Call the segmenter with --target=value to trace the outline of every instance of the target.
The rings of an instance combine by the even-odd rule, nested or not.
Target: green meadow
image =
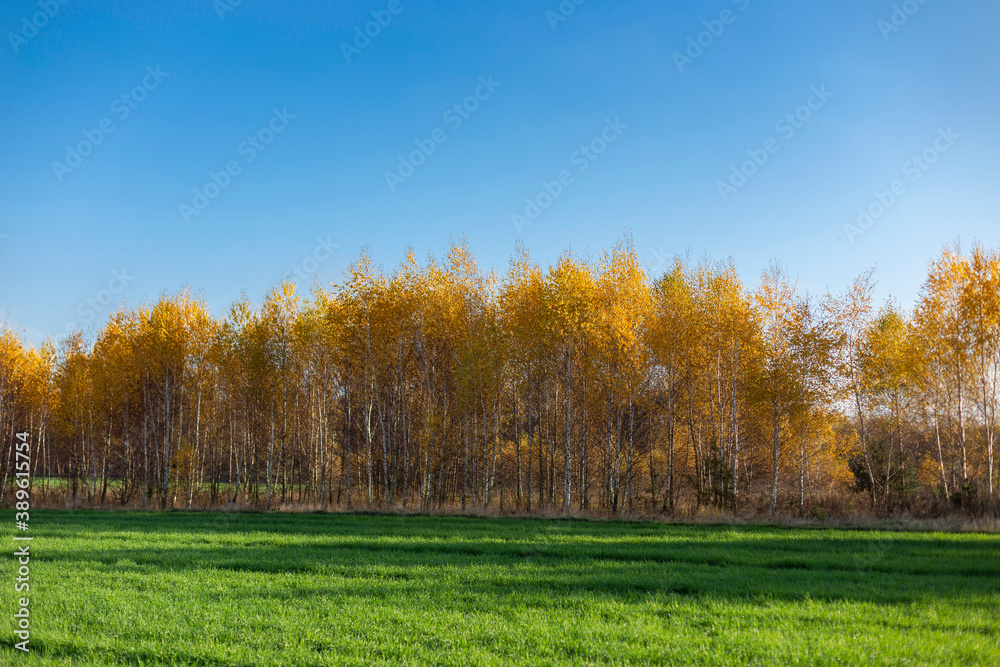
[[[335,514],[262,514],[39,511],[31,515],[31,653],[14,650],[15,558],[6,556],[1,585],[6,624],[0,644],[0,664],[97,665],[253,665],[780,664],[1000,664],[1000,535],[562,520]],[[13,512],[3,512],[3,540],[13,552]]]

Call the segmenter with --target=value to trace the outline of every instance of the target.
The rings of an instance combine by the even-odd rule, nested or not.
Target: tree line
[[[257,308],[244,295],[221,317],[213,317],[203,301],[186,290],[131,309],[122,306],[90,340],[80,331],[55,344],[28,347],[10,325],[0,326],[0,422],[5,460],[3,493],[11,499],[14,432],[30,432],[36,487],[50,497],[83,504],[155,507],[303,506],[544,512],[689,513],[703,507],[745,515],[804,514],[828,511],[931,512],[957,507],[995,513],[998,481],[994,457],[1000,341],[1000,252],[976,245],[970,252],[947,246],[932,263],[913,309],[873,302],[874,275],[867,271],[841,294],[803,294],[780,266],[773,263],[752,288],[743,284],[732,261],[676,259],[662,275],[648,275],[627,236],[595,259],[565,255],[544,268],[519,247],[505,273],[483,273],[465,242],[452,243],[444,257],[419,263],[411,252],[389,273],[362,252],[340,282],[302,295],[291,281],[275,286]]]

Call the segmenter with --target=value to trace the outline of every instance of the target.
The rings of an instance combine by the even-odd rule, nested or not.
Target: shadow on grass
[[[108,572],[146,574],[170,571],[212,570],[253,573],[291,573],[323,575],[322,584],[297,590],[297,595],[356,595],[384,598],[400,595],[454,596],[466,605],[506,598],[530,600],[539,595],[546,606],[567,603],[582,596],[633,599],[660,595],[699,596],[749,601],[819,599],[894,604],[929,598],[977,598],[1000,595],[1000,536],[975,536],[806,530],[775,527],[692,526],[633,522],[611,523],[413,516],[56,512],[39,517],[37,524],[49,540],[64,538],[68,543],[43,557],[52,564],[71,563]]]

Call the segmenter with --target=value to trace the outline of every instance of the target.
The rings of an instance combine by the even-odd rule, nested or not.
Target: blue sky
[[[389,269],[411,244],[419,256],[444,251],[450,239],[464,233],[484,268],[504,269],[518,238],[545,264],[565,250],[594,255],[629,229],[641,258],[652,267],[676,252],[734,258],[749,284],[774,256],[811,292],[840,291],[864,268],[878,266],[879,293],[912,304],[929,260],[950,240],[998,245],[1000,61],[1000,4],[987,0],[849,0],[833,3],[726,0],[707,2],[606,1],[464,2],[267,3],[260,0],[110,2],[11,0],[0,11],[0,312],[35,342],[62,334],[68,323],[97,327],[120,300],[134,304],[189,285],[220,315],[243,289],[255,301],[295,266],[308,282],[336,280],[364,246]],[[374,38],[354,40],[360,29],[380,18]],[[880,215],[852,232],[860,208]],[[421,149],[412,172],[399,163]]]

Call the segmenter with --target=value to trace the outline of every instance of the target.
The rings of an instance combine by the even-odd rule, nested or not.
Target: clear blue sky
[[[112,308],[100,300],[139,302],[190,284],[219,315],[243,289],[255,301],[297,264],[310,279],[336,280],[364,245],[389,269],[411,244],[422,258],[464,232],[484,267],[504,269],[518,237],[545,264],[565,250],[596,253],[629,229],[645,262],[657,264],[655,252],[733,257],[750,283],[774,256],[810,291],[841,290],[864,268],[877,264],[881,296],[894,295],[908,306],[916,295],[928,260],[950,239],[1000,244],[997,213],[1000,196],[1000,6],[992,0],[908,0],[912,15],[895,15],[891,0],[658,2],[585,0],[564,18],[558,1],[299,3],[223,0],[118,2],[9,0],[0,11],[0,311],[35,341],[62,334],[68,322],[99,326]],[[851,244],[843,229],[897,180],[902,195]],[[563,172],[568,181],[551,204],[518,233],[511,219]],[[385,174],[428,139],[436,150],[391,189]],[[768,160],[724,201],[718,186],[750,156]],[[210,171],[229,184],[196,215],[183,216],[179,205],[203,204],[192,192],[210,182]],[[375,11],[387,23],[368,44],[343,52]],[[102,139],[79,163],[66,150],[91,140]],[[316,239],[339,245],[324,262],[305,261],[328,253]],[[934,164],[907,162],[928,150]],[[797,111],[804,122],[776,124]],[[586,144],[604,153],[577,153]]]

